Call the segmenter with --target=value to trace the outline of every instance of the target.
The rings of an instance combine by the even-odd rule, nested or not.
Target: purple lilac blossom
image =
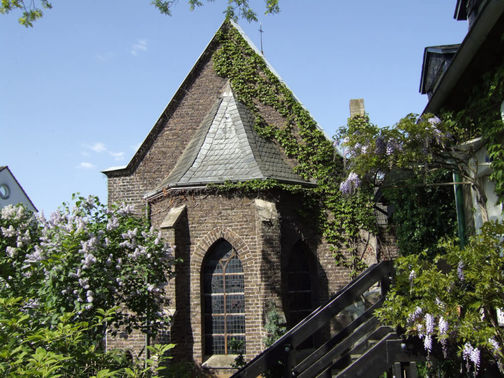
[[[134,210],[134,206],[132,205],[127,205],[123,203],[118,209],[116,213],[121,216],[133,214]]]
[[[16,248],[9,246],[6,247],[6,252],[7,256],[10,256],[8,257],[13,258],[16,254],[17,251]]]
[[[1,228],[2,232],[5,237],[14,237],[16,235],[16,231],[12,225],[11,224],[8,228],[4,228],[4,227]]]
[[[118,219],[115,216],[111,216],[113,217],[109,218],[106,228],[109,231],[115,230],[118,226],[119,228],[119,223]]]
[[[34,250],[32,253],[26,255],[26,261],[30,263],[34,263],[38,262],[42,260],[43,250],[37,245],[35,245]]]

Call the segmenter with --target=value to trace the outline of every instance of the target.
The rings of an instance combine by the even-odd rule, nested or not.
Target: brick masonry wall
[[[215,73],[211,59],[207,58],[195,72],[191,82],[183,89],[184,95],[181,99],[175,98],[171,101],[178,101],[173,112],[165,119],[161,117],[164,121],[161,130],[133,172],[125,171],[108,173],[108,203],[123,203],[134,204],[138,214],[142,214],[144,205],[143,196],[156,188],[163,179],[167,177],[190,140],[200,125],[204,117],[218,98],[226,81]],[[146,145],[141,148],[149,147]]]
[[[173,327],[173,340],[177,345],[175,352],[177,357],[196,361],[198,363],[203,362],[202,318],[201,271],[204,257],[212,245],[221,238],[227,239],[237,251],[244,268],[245,292],[245,306],[247,314],[246,319],[246,339],[247,357],[251,358],[261,350],[262,308],[261,292],[263,291],[260,270],[260,232],[256,226],[256,213],[253,198],[243,197],[230,197],[215,195],[183,193],[171,195],[154,202],[151,211],[152,223],[156,228],[160,225],[171,207],[183,205],[187,206],[186,214],[177,222],[178,233],[175,237],[176,249],[176,257],[183,258],[183,263],[178,267],[175,282],[177,296],[176,301],[176,314]]]
[[[267,303],[275,302],[281,311],[286,301],[285,290],[282,279],[287,259],[292,248],[297,241],[302,240],[310,247],[316,267],[314,282],[318,285],[316,290],[319,303],[324,301],[333,293],[349,282],[349,273],[346,269],[336,266],[328,245],[322,241],[316,231],[307,226],[308,222],[296,216],[295,207],[296,199],[289,195],[277,196],[267,196],[266,200],[275,204],[277,214],[269,219],[259,216],[259,211],[254,196],[209,194],[204,192],[192,192],[170,191],[167,195],[151,202],[151,218],[154,226],[159,227],[171,208],[186,205],[186,212],[180,217],[173,230],[163,230],[163,234],[172,239],[176,245],[176,257],[182,258],[184,262],[178,267],[175,281],[176,309],[172,334],[172,341],[177,344],[175,354],[177,358],[192,360],[201,364],[204,360],[201,284],[201,271],[204,257],[214,243],[222,238],[230,242],[237,251],[243,265],[245,276],[246,340],[246,358],[251,359],[263,349],[265,310]]]

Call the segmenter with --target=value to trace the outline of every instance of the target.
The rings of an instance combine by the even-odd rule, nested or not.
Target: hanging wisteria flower
[[[472,345],[471,344],[467,342],[464,346],[463,348],[462,355],[464,361],[466,361],[466,369],[469,370],[470,366],[470,362],[472,362],[474,368],[475,374],[476,375],[478,371],[480,364],[480,352],[478,348],[472,347]]]
[[[427,120],[430,125],[432,126],[436,126],[441,123],[441,119],[439,117],[435,116],[433,117],[432,117]]]
[[[464,281],[465,278],[463,270],[465,266],[463,261],[461,260],[460,260],[457,267],[457,275],[460,281]]]
[[[489,338],[488,341],[492,348],[493,353],[496,353],[500,351],[500,347],[498,342],[493,338]]]
[[[434,331],[434,318],[431,314],[427,313],[425,317],[425,330],[427,335],[431,335]]]
[[[430,354],[432,350],[432,336],[430,335],[426,335],[424,339],[424,348],[428,354]]]
[[[402,151],[402,146],[400,142],[394,139],[391,139],[387,142],[386,147],[385,153],[388,157],[396,152],[398,152]]]
[[[409,315],[408,320],[409,323],[413,323],[418,319],[419,319],[423,312],[423,310],[418,306],[417,306],[414,311],[414,312]]]
[[[413,282],[413,281],[416,277],[416,272],[413,270],[412,269],[409,275],[409,281],[412,286]]]
[[[438,325],[439,334],[442,335],[446,335],[448,330],[449,326],[448,322],[445,320],[443,316],[441,316],[439,320]]]
[[[349,195],[354,193],[359,187],[361,183],[361,181],[357,174],[353,172],[350,172],[350,173],[345,181],[343,181],[340,185],[340,191],[345,195]]]
[[[423,325],[419,323],[420,324],[417,324],[416,328],[418,335],[419,338],[422,339],[425,337],[424,329]]]
[[[439,339],[442,346],[442,348],[443,354],[446,359],[447,356],[447,337],[448,337],[447,333],[449,326],[448,322],[445,320],[443,316],[441,316],[438,323]]]

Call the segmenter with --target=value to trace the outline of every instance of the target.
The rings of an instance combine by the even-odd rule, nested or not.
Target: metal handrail
[[[290,370],[294,366],[289,366],[290,362],[288,356],[291,351],[329,322],[336,315],[342,310],[352,303],[374,284],[381,281],[382,297],[390,284],[390,276],[393,270],[393,261],[386,261],[372,265],[355,279],[333,296],[323,305],[319,307],[285,334],[272,345],[253,359],[246,365],[236,372],[232,377],[238,378],[247,377],[256,377],[268,369],[279,361],[286,362],[286,370]]]

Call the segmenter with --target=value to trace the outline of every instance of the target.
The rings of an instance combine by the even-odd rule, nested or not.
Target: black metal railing
[[[373,311],[380,305],[389,287],[394,263],[388,260],[371,266],[354,280],[329,299],[329,301],[316,309],[309,315],[285,334],[271,346],[265,350],[233,375],[233,377],[256,377],[265,372],[275,370],[277,376],[314,376],[315,372],[323,370],[332,364],[332,361],[344,352],[345,348],[338,345],[351,335],[352,340],[367,329],[366,327],[376,326],[371,319]],[[293,352],[303,341],[313,336],[324,327],[330,328],[330,324],[340,312],[357,301],[367,291],[378,283],[381,290],[381,299],[369,308],[356,319],[319,347],[303,360],[299,362],[292,358]],[[367,322],[366,326],[362,325]]]

